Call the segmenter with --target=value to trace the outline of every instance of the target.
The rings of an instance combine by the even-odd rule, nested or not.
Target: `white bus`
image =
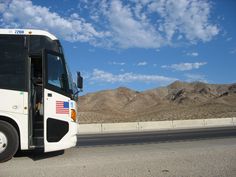
[[[13,157],[17,150],[27,150],[40,148],[47,152],[65,149],[75,146],[77,142],[77,121],[76,117],[77,111],[77,100],[78,88],[82,89],[83,79],[78,72],[77,83],[77,88],[72,80],[71,75],[63,53],[63,49],[58,39],[53,35],[45,31],[26,29],[0,29],[0,162],[7,161]]]

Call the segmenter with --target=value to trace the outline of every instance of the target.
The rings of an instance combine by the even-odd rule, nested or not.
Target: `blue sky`
[[[199,0],[128,0],[124,1],[120,0],[64,0],[60,1],[56,0],[0,0],[0,24],[1,28],[34,28],[47,30],[57,36],[62,42],[70,68],[75,75],[76,71],[81,71],[85,79],[84,84],[84,90],[83,94],[100,90],[116,88],[122,86],[141,91],[167,85],[176,80],[189,81],[201,81],[209,83],[236,83],[236,29],[236,0],[221,1]]]

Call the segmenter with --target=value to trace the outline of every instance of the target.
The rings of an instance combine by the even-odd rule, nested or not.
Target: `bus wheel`
[[[6,122],[2,121],[0,121],[0,163],[3,162],[10,160],[15,154],[18,149],[19,145],[19,139],[18,134],[15,128],[10,124]]]

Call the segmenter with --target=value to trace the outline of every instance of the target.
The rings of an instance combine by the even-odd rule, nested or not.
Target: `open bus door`
[[[67,91],[68,87],[66,67],[63,55],[49,50],[43,50],[43,78],[44,82],[43,87],[43,94],[44,116],[44,151],[47,152],[63,149],[67,147],[66,140],[67,136],[65,135],[68,133],[69,129],[70,111],[69,106],[70,108],[70,98]]]

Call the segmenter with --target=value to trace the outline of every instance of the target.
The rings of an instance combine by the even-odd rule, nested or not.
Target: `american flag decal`
[[[69,114],[69,102],[60,101],[56,101],[56,114]]]

